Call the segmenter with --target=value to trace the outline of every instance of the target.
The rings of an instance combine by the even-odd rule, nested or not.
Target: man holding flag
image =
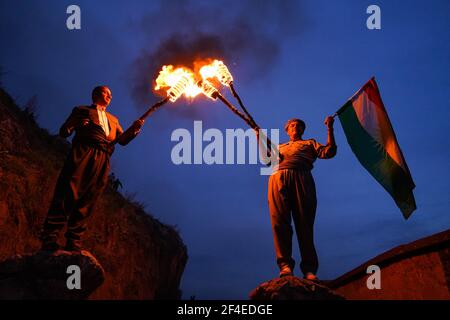
[[[323,145],[312,139],[303,139],[303,135],[306,128],[305,122],[300,119],[289,119],[285,125],[285,130],[291,140],[278,146],[279,163],[274,166],[274,171],[269,179],[268,190],[268,200],[273,233],[275,250],[277,261],[280,271],[279,277],[292,276],[295,262],[292,256],[292,238],[293,232],[291,223],[293,219],[302,259],[300,266],[305,278],[309,280],[317,280],[316,274],[318,267],[318,259],[314,243],[314,225],[317,203],[315,183],[311,171],[317,158],[324,159],[330,159],[336,155],[337,147],[335,142],[333,128],[334,118],[330,116],[325,119],[328,135],[327,144]],[[255,131],[259,141],[259,130]]]
[[[306,279],[313,280],[318,279],[315,274],[318,268],[318,260],[314,244],[313,231],[317,201],[314,181],[311,172],[314,162],[317,158],[326,159],[334,157],[337,149],[334,137],[333,126],[334,116],[339,116],[343,128],[348,142],[359,161],[369,172],[390,194],[402,212],[406,220],[416,208],[413,190],[415,186],[405,160],[401,151],[374,78],[372,78],[332,117],[327,117],[325,121],[328,131],[327,145],[322,145],[311,139],[303,140],[303,134],[305,130],[305,123],[299,119],[291,119],[285,124],[285,129],[290,138],[289,142],[278,146],[279,163],[274,166],[274,171],[269,180],[268,199],[272,225],[277,262],[280,269],[280,277],[293,275],[294,260],[292,258],[292,233],[291,220],[293,218],[302,257],[301,267]],[[259,128],[254,128],[259,141]],[[269,152],[273,156],[278,152]]]

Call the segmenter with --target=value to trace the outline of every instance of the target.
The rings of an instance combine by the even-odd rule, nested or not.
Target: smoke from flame
[[[163,65],[173,65],[175,69],[180,66],[187,67],[197,74],[198,70],[192,61],[205,60],[211,57],[222,60],[235,67],[240,84],[269,76],[277,62],[282,43],[289,38],[298,36],[304,29],[304,19],[301,0],[295,1],[246,0],[232,2],[224,0],[197,2],[187,0],[153,1],[155,9],[150,10],[134,25],[144,38],[143,46],[129,69],[131,95],[137,107],[153,103],[156,99],[153,93],[154,83]],[[191,117],[198,116],[199,108],[178,108],[176,113]],[[217,77],[208,79],[216,86]],[[201,65],[210,64],[211,60]]]

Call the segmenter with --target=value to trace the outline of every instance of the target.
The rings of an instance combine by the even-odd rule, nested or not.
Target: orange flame
[[[208,80],[202,80],[197,83],[197,84],[203,93],[204,95],[213,100],[216,100],[218,91]]]
[[[233,79],[233,78],[230,72],[227,67],[222,61],[218,60],[214,60],[213,62],[209,64],[202,67],[199,71],[203,79],[217,78],[223,85],[228,86],[232,83]]]
[[[174,102],[183,94],[187,97],[193,98],[197,95],[203,91],[196,84],[194,74],[190,69],[183,67],[179,67],[175,69],[173,65],[165,65],[160,72],[156,80],[155,90],[166,89],[167,96],[169,97],[170,101]]]
[[[229,86],[234,79],[225,64],[219,60],[205,59],[207,60],[197,60],[193,63],[195,72],[190,68],[183,66],[175,67],[172,65],[164,65],[161,70],[156,80],[156,85],[154,89],[157,91],[164,90],[170,101],[174,102],[184,94],[186,98],[193,98],[202,92],[208,97],[212,99],[215,94],[212,94],[218,90],[207,79],[217,78],[218,81],[224,85]],[[197,81],[202,77],[203,81]]]

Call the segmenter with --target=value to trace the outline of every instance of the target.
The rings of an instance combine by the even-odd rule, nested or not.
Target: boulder
[[[276,278],[261,284],[250,293],[250,299],[253,300],[344,300],[344,298],[334,292],[324,285],[322,284],[293,276],[288,276],[280,278]]]
[[[102,267],[95,257],[87,251],[73,252],[59,250],[55,252],[45,252],[43,251],[32,254],[24,255],[17,255],[4,261],[0,262],[0,300],[21,300],[44,299],[71,300],[86,299],[104,282],[104,271]],[[80,275],[80,288],[73,288],[74,280],[76,273]]]

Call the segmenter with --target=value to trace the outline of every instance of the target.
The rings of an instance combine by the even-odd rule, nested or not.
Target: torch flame
[[[168,97],[169,97],[170,101],[174,102],[183,94],[187,97],[191,97],[191,99],[203,91],[196,85],[194,75],[192,71],[188,69],[183,67],[179,67],[175,69],[173,65],[167,65],[163,66],[156,80],[155,90],[159,90],[163,89],[168,88],[166,92]]]
[[[202,81],[197,82],[199,75],[197,75],[189,68],[182,66],[176,68],[172,65],[164,65],[158,75],[156,82],[155,90],[165,90],[170,101],[174,102],[184,94],[187,98],[192,98],[203,92],[208,97],[214,100],[217,98],[215,93],[219,91],[207,79],[217,78],[219,82],[226,86],[230,86],[233,80],[233,78],[226,65],[221,61],[216,59],[210,63],[202,66],[199,71]],[[203,64],[207,61],[197,61],[195,63]]]
[[[209,98],[213,100],[216,100],[218,91],[208,80],[200,80],[197,84],[201,91],[202,92]]]
[[[218,60],[214,60],[211,64],[203,66],[200,70],[200,73],[203,79],[213,78],[215,77],[224,85],[229,87],[233,80],[233,78],[230,72],[227,67],[222,61]]]

